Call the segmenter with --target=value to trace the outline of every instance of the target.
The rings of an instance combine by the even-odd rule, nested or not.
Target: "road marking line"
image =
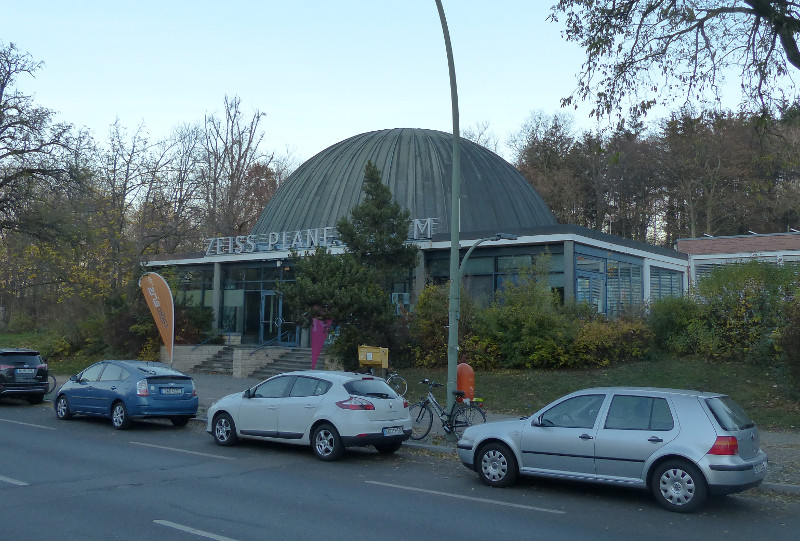
[[[10,420],[6,419],[0,419],[0,421],[8,423],[21,425],[33,427],[38,428],[53,430],[57,429],[54,427],[47,426],[30,423],[23,422]]]
[[[198,452],[177,448],[162,446],[140,442],[131,441],[131,444],[166,450],[201,456],[220,459],[227,460],[236,460],[235,458]]]
[[[218,535],[193,528],[168,521],[164,520],[154,520],[153,522],[161,525],[199,536],[220,541],[237,541],[232,538]]]
[[[435,495],[486,503],[503,506],[530,510],[556,514],[565,514],[565,512],[558,510],[531,506],[481,498],[437,491],[388,483],[373,481],[365,481],[366,483],[411,491],[420,492]]]
[[[25,482],[5,477],[4,476],[0,476],[0,481],[2,481],[11,484],[21,486],[28,486],[29,484]]]

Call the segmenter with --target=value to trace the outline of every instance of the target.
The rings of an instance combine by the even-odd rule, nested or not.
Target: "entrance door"
[[[262,291],[261,314],[261,319],[259,335],[259,342],[263,344],[269,342],[282,345],[296,345],[297,339],[295,335],[296,327],[293,322],[284,320],[284,312],[283,297],[277,292],[273,290]]]

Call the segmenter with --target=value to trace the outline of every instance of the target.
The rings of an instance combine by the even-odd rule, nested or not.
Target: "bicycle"
[[[386,380],[387,384],[400,396],[404,396],[408,388],[406,380],[403,377],[396,373],[391,373],[387,375]]]
[[[464,399],[464,391],[457,390],[452,393],[458,398],[462,398],[464,402],[455,401],[449,413],[439,403],[433,394],[433,388],[445,386],[443,384],[434,382],[426,378],[419,383],[428,385],[428,396],[423,396],[421,401],[409,407],[409,411],[412,421],[412,432],[411,439],[418,440],[425,438],[431,430],[434,410],[441,421],[445,433],[453,433],[460,439],[466,427],[486,422],[485,412],[475,404],[470,403],[468,399]]]
[[[57,387],[58,385],[56,377],[50,373],[48,381],[48,388],[45,394],[49,394],[53,392]]]
[[[397,373],[389,373],[385,378],[385,380],[390,387],[400,396],[404,396],[408,388],[406,380],[401,376]],[[374,372],[372,368],[367,368],[364,372],[370,375],[374,375]]]

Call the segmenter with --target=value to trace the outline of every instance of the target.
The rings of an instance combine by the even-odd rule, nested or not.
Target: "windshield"
[[[352,380],[344,384],[345,389],[352,395],[387,399],[390,398],[395,398],[398,396],[386,383],[383,379],[375,378],[366,378],[364,379]]]
[[[724,431],[737,431],[752,428],[756,425],[739,406],[729,397],[723,396],[724,397],[711,398],[706,401],[710,409]]]
[[[5,353],[0,356],[0,364],[7,364],[37,366],[44,363],[38,354],[34,352],[15,352],[13,353]]]

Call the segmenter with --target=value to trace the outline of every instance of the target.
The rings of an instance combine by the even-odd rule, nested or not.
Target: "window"
[[[352,395],[361,396],[381,398],[393,398],[398,396],[386,383],[383,379],[377,378],[372,379],[366,378],[364,379],[352,380],[344,384],[344,388]]]
[[[295,378],[295,376],[281,376],[265,381],[253,390],[252,398],[278,398],[283,397],[289,385]]]
[[[680,297],[683,293],[683,272],[652,266],[650,269],[650,296],[651,300],[656,300],[668,297]]]
[[[723,397],[713,398],[707,400],[708,405],[723,430],[730,431],[737,431],[752,428],[756,425],[739,406],[730,397],[724,396]]]
[[[632,430],[642,430],[667,431],[673,429],[674,423],[667,401],[662,398],[622,395],[618,395],[613,398],[605,424],[605,429]]]
[[[589,429],[593,427],[601,406],[606,395],[584,395],[571,398],[560,403],[546,411],[542,416],[542,425],[554,427],[585,428]]]
[[[299,376],[295,381],[290,393],[289,396],[294,397],[317,396],[324,394],[330,388],[331,384],[328,382],[314,378]]]
[[[92,366],[91,366],[82,372],[80,377],[80,381],[97,381],[99,376],[106,364],[107,363],[98,363]]]
[[[119,381],[125,379],[127,376],[127,372],[119,365],[110,363],[106,365],[105,371],[103,371],[99,381]]]

